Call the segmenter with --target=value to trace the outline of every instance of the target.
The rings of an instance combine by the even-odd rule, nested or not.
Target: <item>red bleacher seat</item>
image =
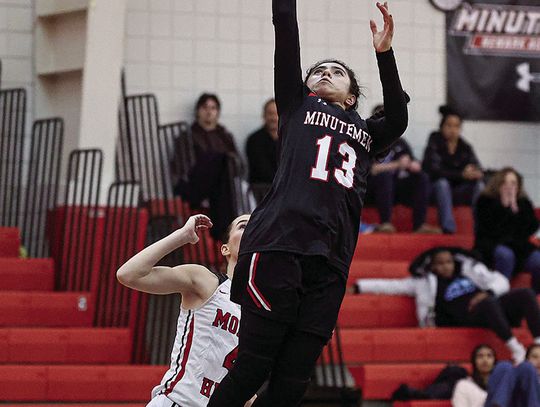
[[[474,222],[471,207],[467,206],[458,206],[453,208],[454,217],[456,221],[457,231],[458,234],[472,234],[474,229]],[[393,224],[399,232],[412,232],[412,209],[403,205],[395,205],[392,214],[392,222]],[[362,221],[365,223],[375,224],[380,223],[380,221],[376,207],[364,207],[362,213]],[[429,207],[427,213],[426,222],[434,225],[438,225],[438,215],[436,207]]]
[[[21,243],[20,240],[20,234],[18,229],[13,227],[0,227],[0,257],[19,257],[19,251]]]
[[[24,291],[29,290],[52,291],[54,287],[54,262],[50,259],[33,259],[3,258],[0,257],[0,290],[11,290]]]
[[[353,259],[360,260],[395,261],[411,261],[418,255],[424,251],[437,246],[457,246],[469,249],[473,246],[474,239],[472,235],[428,235],[401,233],[395,234],[375,234],[369,234],[359,235],[359,238]]]
[[[349,369],[358,387],[362,388],[362,393],[365,400],[381,400],[390,399],[391,395],[397,388],[400,384],[405,383],[412,387],[419,388],[423,388],[429,385],[446,365],[439,363],[418,363],[416,364],[369,364],[362,366],[351,366]],[[466,363],[464,367],[471,368]]]
[[[107,404],[101,403],[97,404],[79,403],[78,404],[70,403],[69,404],[63,403],[61,405],[57,404],[43,404],[39,403],[23,404],[17,403],[15,407],[145,407],[147,403],[140,403],[136,404],[128,403],[130,404],[125,403],[117,404],[105,403]]]
[[[394,402],[392,407],[451,407],[451,400],[411,400],[413,401],[399,402]]]
[[[76,327],[91,326],[94,318],[94,302],[92,296],[86,292],[9,292],[3,292],[0,296],[0,326],[19,327],[27,327],[31,326],[38,327],[56,327],[63,326]]]
[[[492,331],[476,328],[427,328],[353,329],[341,329],[342,350],[344,359],[348,364],[389,362],[391,363],[428,361],[433,362],[464,362],[469,360],[471,350],[480,343],[485,343],[491,346],[496,350],[499,359],[509,359],[510,355],[502,341],[498,339]],[[526,345],[532,343],[532,339],[527,330],[520,328],[513,331],[518,339]]]
[[[376,327],[414,327],[418,326],[416,315],[414,298],[403,296],[397,296],[377,295],[364,294],[360,295],[349,295],[345,296],[339,315],[339,325],[344,328],[349,327],[365,328]]]
[[[359,278],[400,278],[409,277],[410,275],[408,271],[409,263],[408,261],[395,261],[373,260],[365,260],[353,259],[349,271],[349,280],[355,280]]]
[[[82,363],[96,363],[125,364],[131,361],[132,339],[129,329],[113,328],[5,328],[0,330],[0,363],[65,363],[69,364]]]
[[[514,288],[530,288],[532,285],[532,277],[530,273],[522,272],[517,274],[512,278],[511,283],[511,287]]]
[[[158,384],[166,370],[166,366],[139,366],[135,365],[111,366],[82,365],[78,366],[68,365],[57,366],[49,365],[32,366],[26,365],[4,365],[0,371],[0,400],[49,402],[54,401],[65,402],[144,402],[149,400],[151,389]]]

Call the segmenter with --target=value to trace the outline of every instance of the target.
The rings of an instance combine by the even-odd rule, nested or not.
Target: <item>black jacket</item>
[[[476,206],[476,220],[475,247],[487,264],[493,267],[493,253],[497,245],[505,245],[511,248],[516,256],[516,271],[522,268],[525,261],[535,248],[529,241],[529,237],[537,230],[539,223],[535,216],[533,206],[530,200],[524,197],[518,199],[518,212],[514,213],[510,208],[506,208],[502,206],[500,199],[491,197],[485,195],[481,195],[478,200]]]
[[[461,174],[467,165],[472,164],[480,167],[479,161],[471,145],[460,137],[458,143],[456,150],[454,154],[449,154],[446,141],[440,132],[433,132],[430,136],[424,152],[423,165],[423,169],[429,175],[432,180],[436,180],[440,178],[446,178],[453,184],[458,184],[465,181]]]

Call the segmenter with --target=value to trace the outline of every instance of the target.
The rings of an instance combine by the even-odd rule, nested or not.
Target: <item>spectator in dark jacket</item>
[[[381,225],[375,230],[379,232],[392,233],[397,231],[391,222],[393,207],[395,203],[402,203],[412,207],[413,211],[413,228],[416,233],[441,233],[440,229],[425,223],[427,208],[429,204],[430,184],[428,175],[422,170],[420,162],[415,159],[411,147],[404,139],[400,138],[390,148],[384,160],[373,163],[370,177],[368,181],[368,196],[373,196],[378,211]],[[374,107],[372,114],[382,111],[383,105]]]
[[[483,186],[482,182],[483,174],[478,160],[471,145],[461,138],[462,117],[456,111],[446,106],[442,106],[439,110],[442,115],[439,131],[433,132],[430,136],[424,153],[423,168],[429,175],[433,183],[433,192],[439,213],[439,221],[444,233],[455,233],[456,225],[452,211],[453,205],[471,205]]]
[[[246,153],[248,162],[249,174],[249,182],[258,202],[262,199],[271,186],[275,174],[277,170],[278,160],[278,117],[276,105],[274,99],[270,99],[264,104],[263,113],[264,126],[249,136],[246,143]]]
[[[195,156],[195,162],[189,173],[187,182],[174,176],[179,180],[175,188],[175,192],[188,200],[192,208],[198,208],[203,200],[208,199],[210,206],[210,215],[213,221],[214,225],[210,232],[214,238],[219,239],[236,216],[233,203],[233,178],[241,174],[242,162],[231,133],[224,127],[218,123],[221,107],[220,101],[216,95],[204,93],[200,96],[196,104],[195,111],[196,119],[191,127]],[[182,153],[178,144],[174,154],[174,160],[181,159]]]
[[[476,235],[475,248],[482,254],[484,261],[510,279],[513,274],[524,269],[532,274],[533,287],[537,293],[540,292],[540,250],[530,243],[529,237],[538,229],[539,223],[535,216],[533,206],[523,190],[523,181],[521,175],[512,168],[504,168],[493,176],[479,198],[476,205]]]

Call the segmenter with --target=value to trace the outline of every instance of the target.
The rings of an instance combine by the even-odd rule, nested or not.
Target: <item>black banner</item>
[[[471,0],[461,2],[457,8],[446,14],[447,73],[448,77],[447,86],[448,103],[462,113],[465,118],[476,120],[492,120],[540,122],[540,0]]]

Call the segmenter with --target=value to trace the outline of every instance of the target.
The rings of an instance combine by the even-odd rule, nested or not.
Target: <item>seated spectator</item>
[[[202,201],[208,199],[210,206],[210,216],[213,220],[214,225],[210,232],[214,238],[219,239],[235,217],[233,201],[233,177],[241,174],[242,162],[231,133],[224,127],[218,123],[221,107],[220,101],[216,95],[204,93],[200,96],[196,104],[195,112],[196,118],[191,127],[195,153],[195,162],[189,173],[188,182],[183,181],[180,177],[173,177],[179,180],[175,187],[175,193],[188,200],[193,209],[200,207]],[[182,147],[177,145],[174,154],[174,160],[181,159],[182,153],[178,150]]]
[[[433,382],[423,389],[418,389],[403,383],[392,393],[391,401],[420,400],[449,400],[452,396],[455,386],[459,381],[467,376],[467,371],[463,367],[453,364],[449,364],[442,369]]]
[[[532,273],[532,287],[538,294],[540,291],[540,250],[530,242],[530,238],[538,228],[539,223],[535,216],[533,205],[527,197],[523,188],[523,181],[521,175],[512,168],[504,168],[493,176],[477,201],[475,213],[476,222],[475,235],[475,247],[481,254],[485,263],[498,270],[509,279],[516,273],[522,270]]]
[[[503,407],[540,406],[540,344],[533,344],[528,348],[525,361],[514,368],[509,362],[501,362],[497,364],[489,379],[488,386],[488,393],[485,407]]]
[[[473,371],[471,376],[457,382],[452,397],[452,407],[483,407],[487,396],[487,388],[490,375],[496,363],[496,353],[490,346],[483,344],[476,347],[471,354],[471,363]]]
[[[439,110],[442,115],[439,131],[433,132],[430,136],[424,153],[423,168],[429,175],[433,184],[433,193],[439,215],[439,221],[444,233],[452,234],[456,232],[456,225],[452,210],[454,205],[471,205],[475,198],[483,187],[482,182],[483,174],[478,160],[471,145],[461,138],[462,118],[456,111],[446,106],[442,106]]]
[[[390,148],[386,156],[382,162],[374,162],[371,168],[371,175],[368,181],[368,195],[374,198],[381,224],[375,231],[379,232],[392,233],[397,231],[391,222],[393,206],[398,202],[413,207],[413,228],[416,233],[441,233],[440,229],[425,223],[430,192],[430,183],[428,175],[422,171],[420,162],[414,158],[411,147],[404,139],[400,138]],[[373,115],[383,110],[383,105],[374,107]]]
[[[466,251],[458,248],[434,248],[423,253],[414,260],[410,267],[413,277],[402,279],[359,279],[356,284],[358,292],[415,296],[416,302],[417,318],[421,326],[457,327],[482,327],[491,329],[498,337],[504,341],[516,363],[523,361],[525,354],[525,347],[512,335],[511,327],[519,326],[524,317],[527,321],[528,327],[536,341],[540,342],[540,310],[534,292],[529,289],[509,289],[509,282],[501,273],[489,270],[484,264],[477,261]]]
[[[274,99],[270,99],[264,104],[263,113],[264,126],[249,136],[246,143],[246,153],[248,162],[249,174],[249,182],[258,203],[269,190],[275,174],[277,170],[278,158],[278,117],[276,104]]]

